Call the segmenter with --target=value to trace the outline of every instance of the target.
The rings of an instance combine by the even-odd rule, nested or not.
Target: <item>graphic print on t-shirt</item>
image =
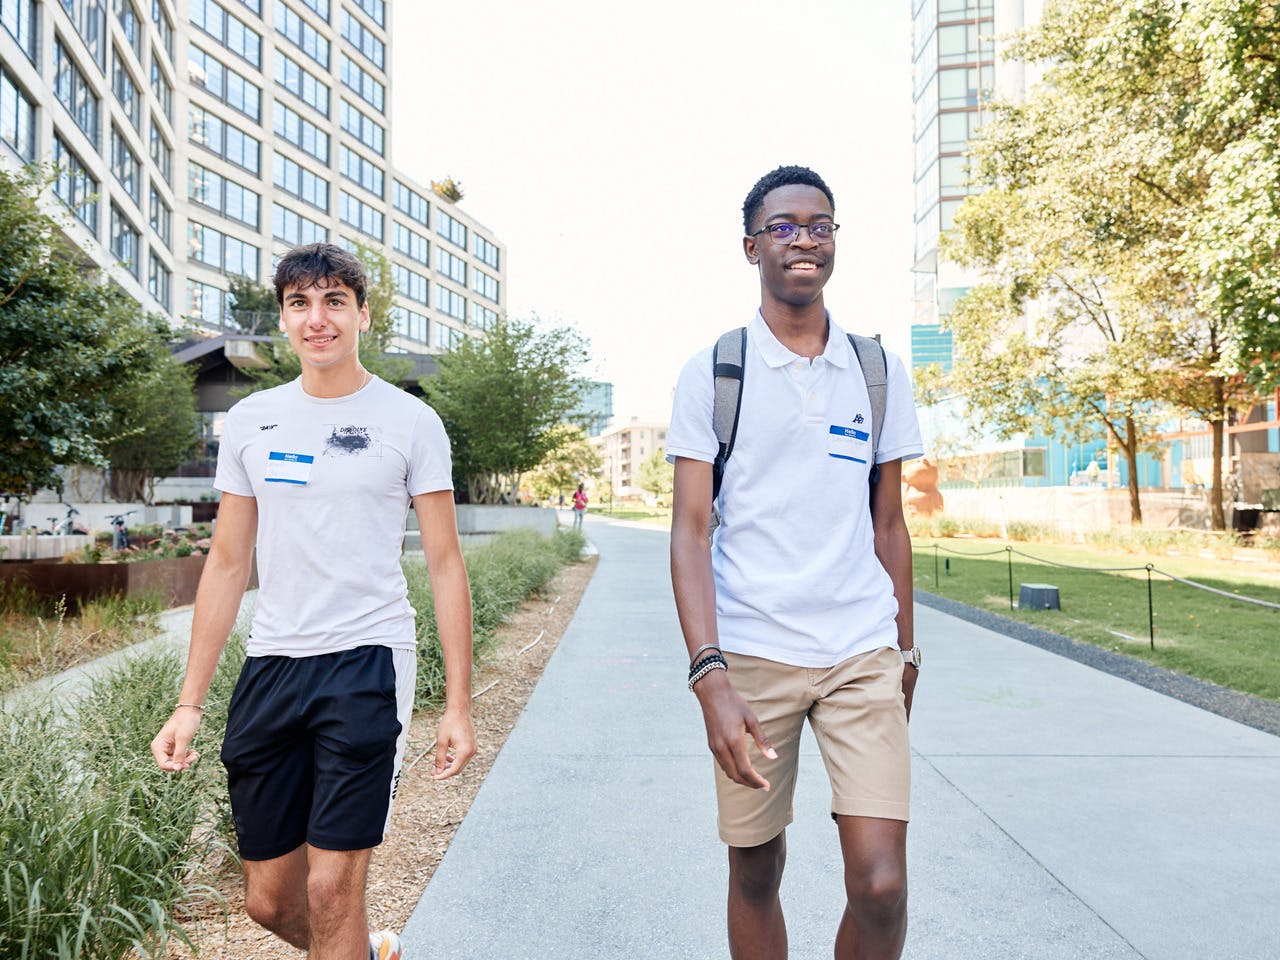
[[[365,456],[382,459],[382,428],[377,426],[368,426],[325,424],[326,435],[323,457],[333,457]]]

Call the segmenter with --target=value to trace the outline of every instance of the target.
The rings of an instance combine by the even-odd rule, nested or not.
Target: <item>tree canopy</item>
[[[674,479],[674,467],[666,459],[665,449],[659,448],[641,463],[638,472],[637,485],[668,505],[671,504]]]
[[[1223,425],[1233,402],[1280,379],[1280,340],[1275,313],[1280,284],[1280,168],[1276,168],[1280,110],[1276,5],[1258,0],[1063,0],[1046,6],[1043,21],[1017,37],[1010,56],[1044,67],[1044,78],[1021,103],[997,103],[973,148],[972,174],[984,192],[965,201],[942,248],[946,256],[983,274],[950,318],[958,350],[950,381],[967,385],[969,401],[1005,433],[1098,421],[1111,433],[1129,461],[1131,513],[1140,520],[1135,456],[1153,441],[1162,401],[1211,423],[1214,433],[1214,525],[1223,526],[1220,465]]]
[[[565,436],[558,438],[556,448],[542,461],[528,478],[529,487],[535,496],[544,500],[552,500],[567,495],[575,489],[579,482],[588,482],[595,479],[600,475],[602,464],[601,456],[580,426],[564,423],[555,428]]]
[[[25,494],[38,488],[59,486],[59,466],[78,463],[106,466],[112,445],[123,441],[131,427],[120,419],[119,398],[129,390],[140,400],[159,356],[166,353],[163,326],[144,318],[138,302],[92,267],[63,239],[57,221],[42,209],[38,198],[48,181],[40,171],[12,172],[0,169],[0,490]]]
[[[587,360],[587,343],[580,333],[565,326],[544,326],[535,321],[500,317],[484,338],[468,338],[452,351],[439,357],[437,374],[421,381],[426,398],[443,420],[452,442],[455,488],[466,491],[472,502],[491,503],[515,499],[523,473],[534,469],[567,442],[570,434],[561,428],[577,405],[582,382],[578,372]]]

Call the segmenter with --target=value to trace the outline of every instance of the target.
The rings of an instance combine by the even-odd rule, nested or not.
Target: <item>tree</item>
[[[1044,81],[1020,104],[997,104],[974,149],[974,175],[988,192],[968,200],[956,217],[956,232],[943,250],[961,264],[982,268],[986,278],[962,300],[951,320],[959,350],[951,381],[968,385],[970,401],[1007,433],[1030,424],[1096,420],[1111,434],[1129,462],[1131,515],[1140,521],[1136,454],[1152,442],[1160,400],[1207,420],[1214,431],[1213,524],[1223,528],[1221,458],[1227,410],[1280,371],[1274,302],[1280,287],[1280,200],[1276,139],[1280,106],[1275,5],[1261,0],[1065,0],[1048,6],[1041,24],[1021,34],[1010,51],[1015,59],[1048,64]]]
[[[577,331],[561,326],[543,327],[537,322],[500,317],[485,338],[465,339],[455,350],[440,357],[437,374],[420,382],[427,399],[443,420],[452,442],[455,486],[477,503],[493,503],[515,498],[522,475],[538,466],[567,442],[569,435],[561,426],[577,405],[582,382],[577,373],[587,359],[586,341]]]
[[[114,438],[105,450],[111,465],[112,494],[119,500],[153,502],[155,477],[169,474],[191,455],[198,444],[198,417],[195,404],[194,375],[190,368],[173,357],[166,344],[167,322],[162,318],[153,318],[155,337],[145,357],[146,363],[133,370],[127,382],[120,385],[111,403],[114,415]]]
[[[144,321],[138,304],[68,247],[61,237],[57,221],[41,209],[38,197],[49,181],[45,174],[32,171],[13,173],[0,168],[0,490],[24,493],[43,487],[58,487],[60,465],[83,463],[106,466],[108,448],[119,435],[112,401],[140,369],[147,369],[157,341],[156,327]]]
[[[659,448],[640,464],[638,475],[638,485],[667,504],[671,503],[673,487],[674,473],[673,465],[667,462],[664,451]]]
[[[229,287],[231,302],[230,314],[242,332],[252,335],[272,335],[278,332],[280,315],[279,309],[273,289],[241,275],[230,278]]]
[[[529,486],[535,496],[545,500],[552,500],[567,495],[576,488],[577,484],[598,478],[602,465],[601,457],[580,426],[569,424],[561,424],[555,429],[565,435],[557,441],[555,449],[538,466],[529,477]]]

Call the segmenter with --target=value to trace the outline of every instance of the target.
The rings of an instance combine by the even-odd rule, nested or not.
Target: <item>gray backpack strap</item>
[[[871,468],[870,483],[878,482],[879,470],[875,457],[880,445],[880,436],[887,405],[887,358],[878,337],[871,338],[849,333],[848,338],[860,365],[868,391],[871,408],[871,455],[870,460]]]
[[[746,340],[746,327],[726,331],[719,339],[713,351],[714,398],[713,407],[713,426],[718,445],[718,451],[713,466],[713,487],[712,494],[713,510],[719,495],[725,465],[731,453],[735,442],[740,412]]]

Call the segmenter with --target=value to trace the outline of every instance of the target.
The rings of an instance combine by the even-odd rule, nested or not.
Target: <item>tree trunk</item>
[[[1142,526],[1142,515],[1139,488],[1138,467],[1138,442],[1135,425],[1131,417],[1125,419],[1125,440],[1123,448],[1128,468],[1128,487],[1131,515],[1131,523],[1135,526]]]
[[[1212,435],[1212,451],[1210,505],[1211,525],[1213,530],[1222,531],[1226,529],[1225,514],[1223,507],[1223,487],[1222,462],[1224,443],[1224,421],[1221,417],[1211,421]]]

